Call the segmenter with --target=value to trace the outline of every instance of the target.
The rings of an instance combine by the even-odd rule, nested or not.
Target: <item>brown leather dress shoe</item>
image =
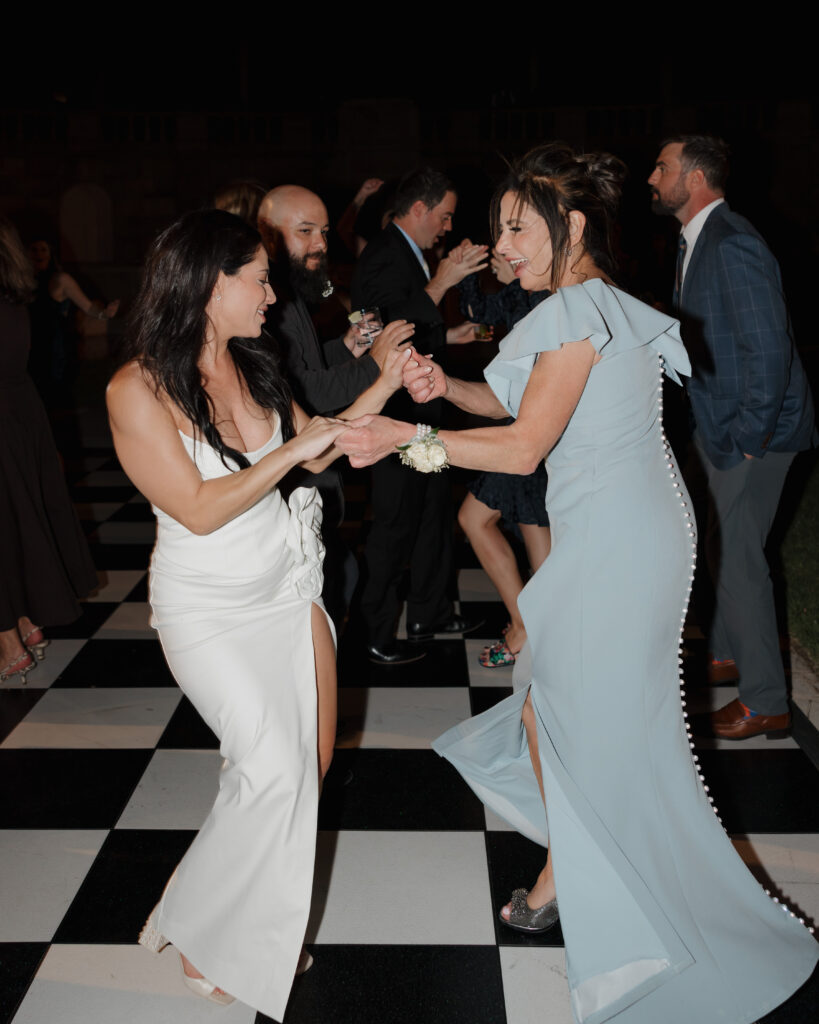
[[[735,660],[731,659],[718,659],[710,656],[707,667],[707,678],[709,683],[714,684],[738,680],[739,676]]]
[[[710,728],[713,735],[724,739],[739,740],[764,733],[771,737],[776,734],[782,734],[790,728],[791,716],[789,712],[777,715],[749,715],[745,707],[739,699],[735,699],[725,706],[709,716]]]

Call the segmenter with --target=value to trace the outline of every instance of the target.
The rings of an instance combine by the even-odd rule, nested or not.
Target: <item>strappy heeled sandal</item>
[[[5,681],[16,675],[22,675],[22,685],[26,685],[28,672],[32,671],[36,666],[36,662],[29,650],[25,650],[0,671],[0,681]]]
[[[499,919],[504,925],[521,932],[533,934],[544,932],[553,927],[559,920],[558,908],[556,898],[550,901],[540,908],[530,908],[527,902],[528,890],[524,888],[513,890],[512,896],[509,902],[510,914],[508,919],[499,911]]]
[[[41,627],[36,626],[22,638],[23,645],[29,649],[38,661],[44,660],[45,655],[45,649],[51,641],[45,637]]]

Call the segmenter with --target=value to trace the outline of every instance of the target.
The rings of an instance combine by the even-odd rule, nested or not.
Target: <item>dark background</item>
[[[620,244],[628,287],[664,289],[657,262],[678,228],[674,220],[650,215],[646,182],[663,136],[676,131],[709,131],[729,140],[733,154],[728,200],[760,228],[780,260],[801,346],[813,346],[811,322],[819,232],[819,102],[814,82],[816,58],[806,50],[799,54],[799,27],[770,25],[746,25],[744,41],[710,24],[694,30],[683,23],[686,11],[671,12],[661,32],[657,12],[623,11],[605,21],[591,9],[553,10],[534,19],[523,9],[464,35],[465,16],[447,25],[429,8],[421,20],[394,23],[355,11],[332,24],[318,8],[287,24],[274,8],[223,8],[209,25],[204,10],[175,10],[176,25],[170,30],[156,10],[117,11],[117,22],[77,25],[43,12],[42,22],[6,36],[0,99],[0,211],[13,219],[26,239],[45,236],[92,295],[132,297],[146,248],[157,232],[184,210],[209,203],[215,189],[236,179],[252,178],[268,188],[290,180],[318,190],[335,220],[366,176],[393,178],[421,160],[448,170],[459,188],[460,203],[451,240],[466,236],[488,241],[487,200],[505,162],[546,138],[560,138],[586,149],[606,149],[619,155],[631,169],[624,196]]]

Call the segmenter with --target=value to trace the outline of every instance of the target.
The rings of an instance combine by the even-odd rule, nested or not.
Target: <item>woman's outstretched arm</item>
[[[309,420],[299,409],[295,417],[299,426],[298,435],[251,466],[220,478],[204,480],[188,455],[167,401],[156,392],[153,382],[135,361],[123,367],[110,382],[106,397],[116,452],[125,472],[145,497],[193,533],[202,535],[211,533],[254,505],[294,466],[316,458],[325,452],[347,425],[341,420],[318,417]]]
[[[516,420],[508,426],[486,427],[462,431],[441,430],[438,435],[445,443],[451,464],[466,468],[520,474],[531,473],[556,444],[566,427],[582,394],[593,365],[600,357],[587,339],[563,345],[560,349],[541,353],[530,376]],[[351,424],[353,428],[336,440],[336,446],[348,454],[352,465],[357,467],[371,464],[395,452],[396,446],[406,444],[415,433],[415,426],[382,417],[366,417]],[[467,392],[473,396],[482,393],[470,388]]]

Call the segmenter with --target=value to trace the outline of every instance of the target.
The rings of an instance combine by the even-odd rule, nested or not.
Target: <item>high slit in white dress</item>
[[[297,488],[287,504],[276,487],[251,508],[206,536],[195,535],[156,507],[157,539],[149,574],[152,619],[171,670],[180,687],[219,739],[223,762],[216,801],[205,823],[174,873],[139,940],[153,950],[171,941],[211,983],[277,1020],[283,1018],[307,924],[312,885],[317,822],[318,785],[316,684],[310,606],[321,603],[323,549],[320,539],[321,503],[315,488]],[[182,434],[184,445],[205,480],[231,473],[213,449]],[[253,465],[283,442],[279,423],[265,446],[246,455]]]

